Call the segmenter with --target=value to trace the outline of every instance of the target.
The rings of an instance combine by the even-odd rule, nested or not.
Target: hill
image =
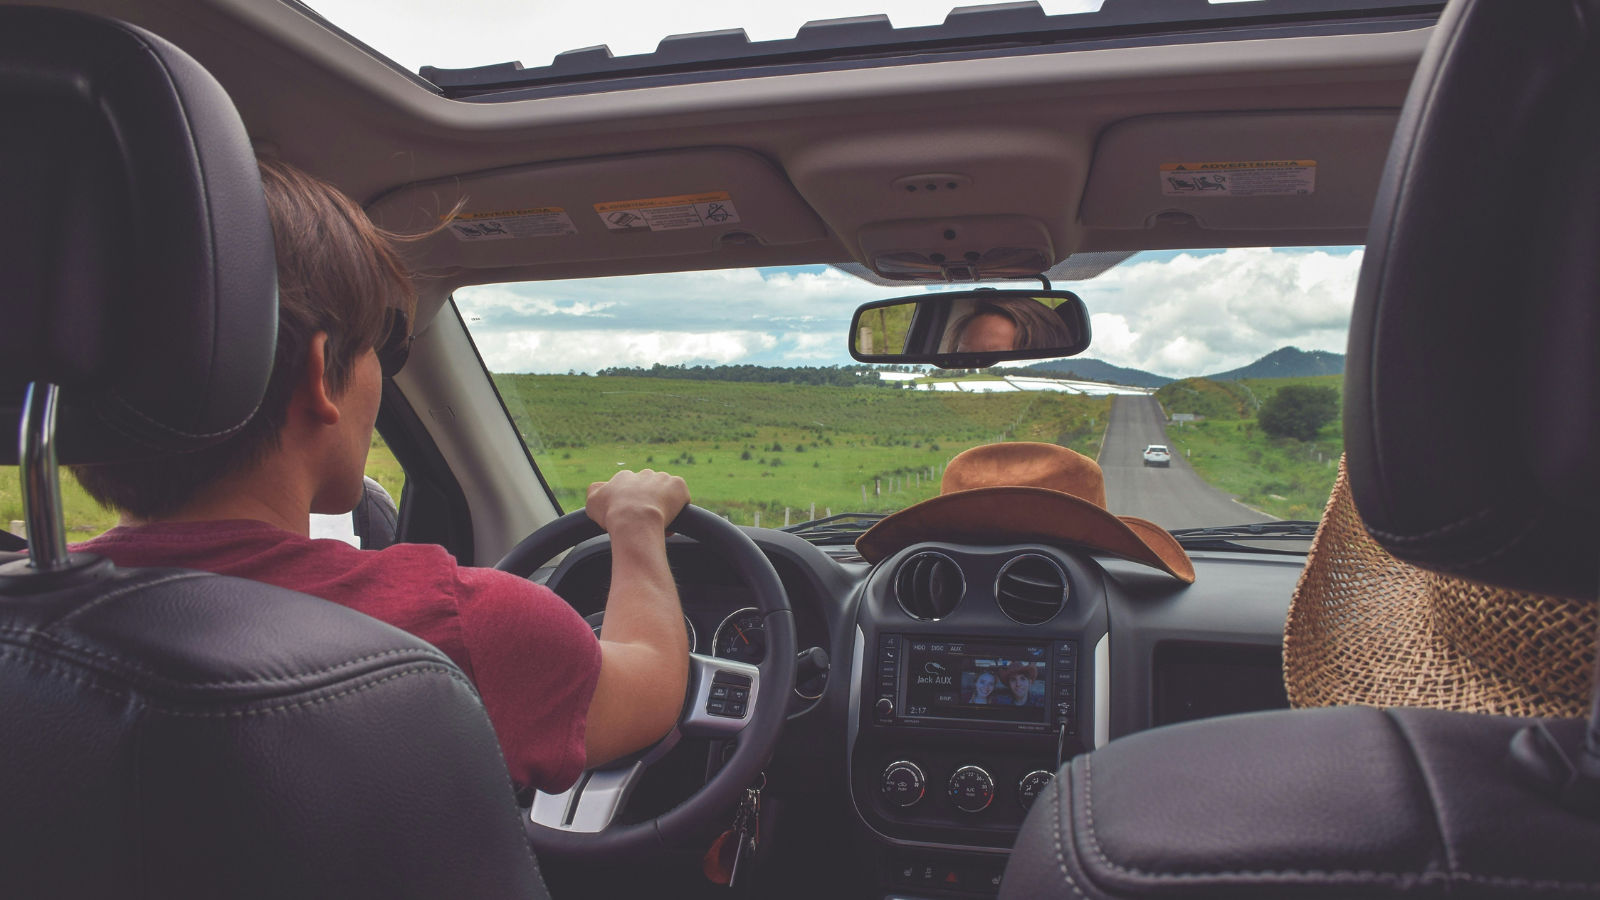
[[[1173,381],[1174,379],[1141,370],[1121,367],[1093,359],[1083,358],[1070,358],[1036,363],[1021,367],[1017,371],[1032,373],[1047,373],[1053,375],[1071,375],[1081,380],[1141,387],[1158,388]]]
[[[1345,355],[1324,351],[1304,351],[1292,346],[1279,349],[1246,366],[1205,377],[1214,381],[1235,381],[1245,379],[1259,379],[1332,375],[1341,375],[1344,370]]]

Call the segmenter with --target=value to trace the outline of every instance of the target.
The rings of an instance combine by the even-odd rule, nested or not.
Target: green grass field
[[[938,493],[938,474],[953,455],[976,444],[1005,439],[1060,442],[1093,456],[1098,450],[1109,409],[1109,400],[1038,391],[979,395],[869,387],[833,387],[759,383],[704,382],[618,377],[502,375],[495,378],[515,421],[564,509],[581,507],[588,484],[608,478],[619,469],[656,468],[686,477],[695,502],[740,523],[782,524],[786,508],[793,523],[831,512],[896,510]]]
[[[697,381],[628,377],[502,375],[494,377],[541,469],[565,509],[580,508],[589,482],[606,480],[619,469],[656,468],[686,477],[695,502],[742,524],[782,525],[787,508],[791,523],[832,512],[897,510],[936,494],[943,466],[961,449],[996,440],[1033,440],[1063,443],[1091,456],[1097,455],[1109,412],[1110,400],[1049,392],[966,394],[881,388]],[[117,517],[92,502],[66,470],[62,482],[70,540],[84,540],[114,525]],[[399,499],[405,474],[376,435],[366,471]],[[0,528],[23,517],[15,467],[0,470]]]
[[[1186,454],[1197,473],[1213,486],[1252,507],[1281,518],[1314,519],[1320,517],[1335,479],[1337,460],[1343,448],[1341,427],[1338,418],[1322,428],[1315,441],[1305,442],[1265,434],[1255,422],[1256,409],[1281,388],[1293,384],[1331,386],[1342,393],[1342,375],[1276,379],[1251,379],[1238,382],[1211,382],[1204,379],[1191,379],[1166,385],[1155,394],[1169,417],[1178,412],[1198,412],[1207,418],[1194,424],[1168,424],[1167,435],[1177,453]]]

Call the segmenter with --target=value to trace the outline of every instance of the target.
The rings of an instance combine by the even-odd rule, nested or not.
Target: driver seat
[[[231,897],[546,897],[493,732],[473,685],[440,651],[400,630],[324,600],[252,582],[186,570],[128,570],[66,550],[55,465],[129,459],[196,449],[226,436],[250,418],[262,396],[273,361],[277,308],[272,237],[250,141],[223,88],[189,56],[149,32],[101,18],[49,9],[0,8],[0,156],[0,297],[0,419],[22,438],[0,451],[0,464],[21,464],[32,555],[0,567],[0,892],[8,896]]]

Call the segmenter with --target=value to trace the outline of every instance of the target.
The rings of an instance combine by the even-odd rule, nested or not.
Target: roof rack
[[[751,42],[743,28],[669,36],[651,53],[617,57],[604,45],[561,52],[549,66],[524,68],[519,61],[457,69],[423,66],[419,75],[449,94],[466,94],[547,84],[858,57],[865,55],[901,55],[914,52],[969,49],[975,46],[1051,44],[1069,39],[1190,32],[1224,27],[1337,22],[1395,16],[1438,15],[1444,0],[1365,0],[1355,7],[1347,0],[1260,0],[1214,4],[1205,0],[1105,0],[1098,12],[1047,15],[1036,0],[954,8],[940,25],[895,28],[883,14],[808,22],[790,39]]]

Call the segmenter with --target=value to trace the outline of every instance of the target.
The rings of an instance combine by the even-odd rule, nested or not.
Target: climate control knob
[[[953,805],[964,812],[975,813],[987,808],[994,798],[995,784],[991,775],[981,767],[969,765],[958,768],[952,775],[948,783],[949,797]]]
[[[885,801],[891,805],[903,808],[911,807],[920,801],[924,794],[926,783],[922,770],[914,763],[907,761],[898,761],[890,764],[884,771],[880,781],[880,792]]]
[[[1018,785],[1018,801],[1024,811],[1029,810],[1040,792],[1053,781],[1054,776],[1051,772],[1041,769],[1029,772],[1020,779]]]

